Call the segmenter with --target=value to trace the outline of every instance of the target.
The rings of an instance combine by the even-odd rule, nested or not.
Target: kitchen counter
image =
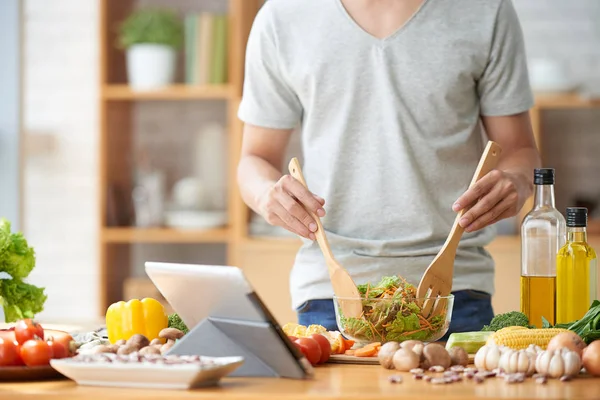
[[[489,400],[498,399],[598,399],[600,395],[600,379],[584,377],[568,382],[550,380],[545,384],[537,384],[531,379],[519,384],[508,384],[499,378],[490,378],[480,384],[470,381],[441,385],[434,385],[421,381],[414,381],[410,374],[403,374],[403,383],[392,384],[387,378],[395,373],[379,366],[327,364],[316,368],[314,379],[303,381],[283,379],[243,378],[227,378],[222,381],[219,387],[182,391],[108,388],[79,386],[69,380],[23,383],[0,383],[0,398],[4,400],[36,398],[41,399],[71,400],[142,399],[212,399],[228,400],[241,399],[249,400],[278,399],[356,399],[365,400],[406,399],[431,399],[458,400],[484,398]]]

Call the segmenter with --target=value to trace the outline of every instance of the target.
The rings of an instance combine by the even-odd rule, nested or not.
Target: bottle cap
[[[572,227],[587,227],[587,208],[583,207],[568,207],[567,210],[566,222],[567,226]]]
[[[534,171],[534,185],[553,185],[555,181],[555,170],[552,168],[535,168]]]

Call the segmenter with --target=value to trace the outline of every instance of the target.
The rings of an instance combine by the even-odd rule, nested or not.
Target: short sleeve
[[[514,115],[528,110],[535,104],[529,80],[526,55],[523,35],[517,14],[511,0],[501,0],[497,14],[491,44],[488,62],[483,74],[477,84],[477,88],[480,100],[481,114],[487,116]]]
[[[272,16],[268,1],[261,9],[255,19],[249,35],[246,51],[245,74],[242,99],[238,111],[238,116],[243,122],[257,126],[278,129],[290,129],[296,127],[300,121],[302,113],[302,108],[298,98],[286,79],[280,67],[280,61],[273,27],[270,21]]]

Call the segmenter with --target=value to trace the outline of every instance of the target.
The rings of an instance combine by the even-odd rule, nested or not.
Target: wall
[[[31,136],[31,143],[51,137],[53,146],[46,151],[28,155],[24,180],[24,229],[28,239],[37,252],[37,265],[31,276],[31,282],[46,287],[48,298],[42,318],[62,320],[88,318],[97,310],[97,284],[98,280],[97,255],[98,178],[97,167],[98,129],[97,97],[98,93],[98,10],[96,1],[66,0],[26,0],[24,4],[24,81],[24,132]]]
[[[98,117],[97,113],[98,79],[98,13],[97,0],[25,0],[25,26],[25,92],[25,131],[33,135],[47,134],[54,137],[53,151],[28,156],[25,174],[24,228],[31,243],[37,249],[38,265],[32,275],[32,282],[46,286],[49,296],[44,319],[78,319],[95,315],[97,308],[97,169]],[[596,0],[579,0],[572,2],[557,0],[513,0],[522,20],[529,54],[533,57],[547,56],[563,58],[582,81],[600,80],[600,2]],[[600,143],[596,127],[600,126],[598,112],[552,112],[544,117],[545,150],[552,165],[559,169],[557,189],[560,205],[573,201],[560,193],[571,185],[600,196],[600,181],[591,179],[592,166],[597,166],[595,150]],[[573,139],[568,150],[577,152],[577,158],[558,150],[563,149],[566,136]],[[189,139],[187,135],[170,137],[174,144]],[[149,111],[141,111],[140,119],[148,115]]]
[[[20,196],[21,192],[20,177],[20,153],[21,149],[19,135],[21,127],[21,97],[20,44],[21,36],[19,19],[21,11],[18,0],[0,1],[0,53],[3,57],[2,66],[0,70],[0,186],[3,190],[0,199],[0,218],[4,217],[11,221],[13,229],[20,229]]]

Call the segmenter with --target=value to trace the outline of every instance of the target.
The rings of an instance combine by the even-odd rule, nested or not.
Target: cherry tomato
[[[20,355],[25,364],[30,367],[35,366],[39,366],[48,365],[50,360],[53,356],[52,349],[48,343],[42,340],[29,340],[21,345]]]
[[[49,330],[45,331],[47,341],[51,341],[56,343],[60,343],[64,348],[67,354],[65,357],[71,355],[72,344],[74,341],[71,335],[68,334],[68,333],[56,331]],[[59,358],[55,356],[54,358]]]
[[[19,365],[20,358],[19,355],[19,349],[17,344],[11,340],[7,340],[0,338],[0,366],[15,366]]]
[[[17,322],[15,326],[15,336],[18,343],[22,346],[27,340],[39,339],[44,340],[44,331],[41,325],[31,319],[24,319]]]
[[[299,338],[294,342],[299,345],[300,349],[307,359],[312,365],[318,364],[321,358],[321,350],[320,346],[318,342],[312,338]]]
[[[289,336],[287,337],[291,340],[289,341],[295,342],[298,338],[295,336]]]
[[[68,357],[69,353],[67,349],[61,342],[53,340],[48,340],[48,342],[47,342],[50,347],[52,351],[52,358],[57,359],[65,358]]]
[[[320,334],[312,334],[311,337],[313,339],[319,344],[321,352],[321,356],[319,361],[319,365],[320,364],[324,363],[329,360],[331,353],[331,345],[329,341],[324,335]]]

